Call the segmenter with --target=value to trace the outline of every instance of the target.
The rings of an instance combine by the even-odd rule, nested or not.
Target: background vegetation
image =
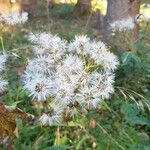
[[[0,149],[4,149],[8,143],[14,150],[74,150],[72,149],[81,150],[150,150],[150,36],[150,28],[149,24],[141,23],[140,28],[139,37],[137,41],[131,45],[127,42],[127,50],[122,50],[121,48],[117,48],[115,44],[115,37],[109,45],[114,53],[120,58],[120,66],[116,72],[116,81],[115,88],[116,92],[110,99],[105,101],[97,110],[90,112],[87,116],[83,116],[83,118],[77,118],[73,123],[73,121],[63,126],[55,127],[43,127],[36,121],[32,119],[24,120],[16,119],[17,133],[9,139],[12,139],[7,143],[4,143],[3,137],[1,140]],[[7,93],[3,93],[0,97],[1,103],[13,106],[17,106],[25,112],[32,114],[38,113],[38,106],[32,103],[26,92],[22,88],[22,84],[20,79],[26,64],[27,59],[33,56],[28,44],[26,36],[29,31],[48,31],[55,33],[68,40],[70,40],[77,34],[86,33],[92,38],[101,39],[100,29],[93,27],[94,18],[89,21],[87,16],[82,16],[77,18],[71,15],[74,9],[74,3],[64,4],[60,3],[55,5],[55,7],[47,10],[47,3],[39,1],[27,24],[26,25],[13,28],[6,28],[4,34],[4,42],[5,48],[11,56],[7,63],[7,69],[5,74],[9,81],[9,86]],[[141,4],[141,12],[150,13],[150,7],[148,8]],[[105,8],[106,3],[95,3],[94,8]]]

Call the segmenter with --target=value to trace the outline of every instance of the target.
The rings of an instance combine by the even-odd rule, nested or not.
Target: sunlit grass
[[[150,17],[150,4],[145,4],[145,3],[141,5],[140,13],[147,17]]]
[[[102,11],[101,12],[104,16],[106,13],[107,5],[107,1],[105,0],[92,0],[92,6],[94,11],[98,9]]]
[[[103,14],[106,14],[107,1],[105,0],[92,0],[92,7],[93,11],[96,11],[97,9],[101,10],[102,15]],[[62,3],[62,4],[66,3],[64,4],[74,4],[74,6],[77,2],[77,0],[55,0],[55,3],[58,4]]]
[[[104,16],[106,14],[107,4],[107,0],[92,0],[92,5],[93,11],[96,11],[97,9],[101,10],[101,12]],[[144,15],[145,16],[150,16],[150,4],[143,3],[141,6],[140,13]],[[55,0],[55,3],[58,4],[62,3],[63,5],[64,3],[71,4],[76,4],[77,2],[77,0]]]

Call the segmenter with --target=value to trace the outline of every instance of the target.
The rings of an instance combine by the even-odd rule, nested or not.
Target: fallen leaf
[[[0,136],[10,136],[14,135],[14,132],[16,128],[16,118],[18,118],[25,119],[27,116],[27,114],[20,109],[16,107],[12,106],[8,106],[1,103],[0,104]]]

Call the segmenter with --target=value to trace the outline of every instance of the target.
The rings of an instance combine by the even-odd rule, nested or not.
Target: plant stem
[[[121,150],[125,150],[125,148],[116,141],[111,135],[111,134],[108,133],[101,125],[97,123],[97,125],[102,131],[104,133],[115,143],[118,147],[120,147]]]
[[[55,147],[57,145],[60,145],[60,128],[58,127],[56,131],[56,135],[54,143]]]
[[[2,35],[1,34],[0,39],[3,52],[4,54],[5,52],[5,51],[3,39]]]

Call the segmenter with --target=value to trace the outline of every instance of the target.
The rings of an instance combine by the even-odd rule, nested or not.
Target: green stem
[[[100,65],[93,65],[85,67],[84,71],[85,70],[87,72],[91,70],[92,69],[100,67]]]
[[[0,39],[3,52],[4,54],[5,52],[5,51],[3,39],[2,35],[1,34]]]
[[[109,107],[105,101],[103,101],[103,103],[106,108],[107,109],[119,119],[121,119],[119,115],[113,110]],[[131,142],[134,143],[134,141],[125,131],[124,129],[123,131],[122,131]]]
[[[60,128],[58,127],[56,131],[56,135],[54,143],[54,146],[59,145],[60,145],[60,139],[61,141],[60,136]]]
[[[97,123],[97,126],[101,129],[103,133],[107,135],[109,139],[110,138],[118,147],[120,147],[121,150],[125,150],[125,148],[116,141],[111,135],[111,134],[108,133],[101,125]]]

